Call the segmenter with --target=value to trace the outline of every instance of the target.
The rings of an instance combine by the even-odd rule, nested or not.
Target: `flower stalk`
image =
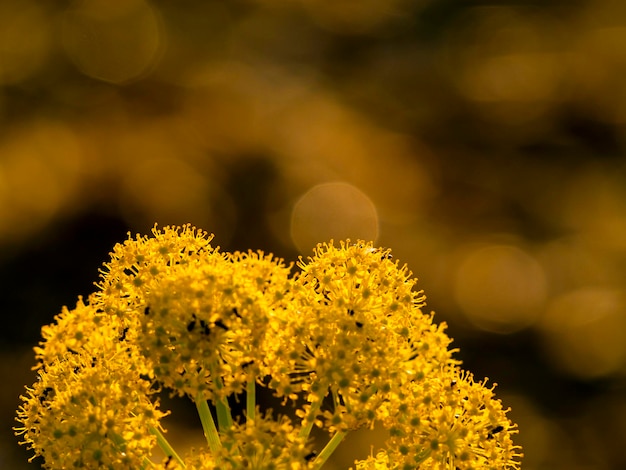
[[[170,457],[174,459],[183,468],[187,468],[183,460],[176,451],[170,444],[161,432],[160,430],[154,427],[150,427],[150,432],[156,436],[157,440],[157,444],[165,454],[169,458]]]
[[[246,392],[246,419],[253,423],[256,418],[256,384],[254,379],[250,378],[247,383]]]
[[[346,436],[348,432],[342,431],[338,431],[329,441],[316,458],[313,462],[313,469],[316,470],[320,469],[326,462]]]
[[[218,430],[213,419],[207,400],[200,394],[195,399],[196,407],[199,415],[206,440],[210,449],[214,454],[218,455],[222,445],[219,436]]]

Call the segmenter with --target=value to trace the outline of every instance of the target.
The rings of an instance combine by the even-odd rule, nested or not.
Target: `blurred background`
[[[416,274],[438,321],[445,321],[466,368],[499,384],[497,391],[519,426],[525,469],[605,470],[626,468],[626,79],[626,3],[620,0],[517,1],[461,0],[151,0],[0,0],[0,273],[2,298],[0,345],[0,469],[35,469],[10,430],[24,385],[35,381],[33,351],[41,330],[64,305],[74,306],[78,295],[89,295],[111,248],[131,233],[148,233],[153,225],[192,223],[216,235],[215,242],[226,250],[260,248],[290,260],[309,255],[316,242],[342,238],[376,240]],[[365,457],[378,438],[359,435],[347,438],[333,468],[348,468],[356,456]],[[183,410],[177,418],[193,428],[198,417]]]

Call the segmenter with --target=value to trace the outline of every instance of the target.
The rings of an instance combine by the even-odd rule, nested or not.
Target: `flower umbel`
[[[154,228],[151,237],[137,236],[115,246],[108,262],[104,263],[97,289],[86,302],[80,299],[74,309],[63,308],[53,324],[43,327],[41,344],[35,348],[39,380],[27,389],[17,414],[16,433],[50,469],[92,468],[115,469],[320,469],[350,431],[378,423],[387,429],[390,436],[376,455],[355,463],[357,469],[520,469],[521,451],[510,438],[518,431],[490,387],[460,369],[443,324],[434,324],[432,313],[423,313],[424,297],[410,271],[391,258],[390,251],[362,241],[320,244],[309,259],[298,261],[296,273],[280,259],[262,252],[224,253],[211,245],[212,235],[189,226]],[[165,438],[160,421],[169,412],[160,410],[155,392],[163,389],[195,402],[208,444],[181,457]],[[265,387],[291,406],[277,415],[256,405],[256,388]],[[318,450],[309,435],[315,424],[328,434],[328,443]],[[244,416],[234,417],[228,399],[245,397]]]
[[[46,468],[144,468],[156,444],[156,436],[160,420],[166,413],[159,411],[157,401],[152,399],[154,388],[150,380],[142,377],[143,363],[120,338],[118,331],[103,319],[96,330],[89,322],[95,318],[100,318],[94,308],[79,302],[76,310],[63,312],[57,319],[58,323],[44,331],[44,335],[59,329],[39,350],[39,356],[48,360],[39,364],[38,380],[22,398],[24,402],[18,411],[18,420],[23,425],[16,430],[37,454],[43,457]],[[51,354],[52,345],[58,346],[59,333],[63,330],[67,336],[65,353]],[[81,320],[72,327],[66,321],[73,312]],[[89,338],[79,333],[84,329],[95,329]],[[78,345],[77,336],[86,341]]]

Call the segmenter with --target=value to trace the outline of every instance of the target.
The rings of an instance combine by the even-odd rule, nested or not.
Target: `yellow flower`
[[[141,351],[155,364],[154,372],[157,379],[180,394],[186,394],[194,398],[199,394],[210,400],[218,400],[243,391],[248,381],[260,379],[260,370],[265,368],[265,334],[274,310],[280,303],[288,278],[288,269],[283,266],[281,261],[259,253],[238,253],[227,257],[217,256],[213,251],[168,271],[167,275],[148,280],[145,284],[151,287],[144,295],[144,314],[139,317],[140,334],[138,340]]]
[[[39,380],[21,397],[24,402],[18,411],[17,419],[22,425],[15,430],[23,437],[23,443],[29,445],[37,456],[43,456],[46,468],[54,469],[83,467],[92,468],[138,469],[150,455],[157,439],[151,430],[158,428],[160,419],[165,415],[158,410],[158,404],[149,400],[153,390],[150,382],[141,378],[138,371],[116,344],[97,341],[44,365],[39,369]]]
[[[203,231],[195,229],[188,224],[181,227],[166,226],[161,231],[155,226],[152,231],[153,237],[141,236],[129,237],[125,242],[115,245],[109,262],[105,263],[101,273],[101,281],[96,285],[100,288],[96,293],[96,305],[106,313],[117,314],[131,324],[134,317],[140,315],[146,307],[144,297],[149,287],[144,285],[151,280],[167,276],[169,271],[191,262],[200,255],[217,252],[210,244],[213,236]]]
[[[137,236],[115,246],[88,303],[80,297],[74,309],[64,308],[52,324],[42,328],[42,340],[35,349],[39,379],[22,398],[16,431],[48,468],[173,469],[207,470],[244,468],[284,470],[320,469],[348,432],[380,421],[390,433],[384,450],[356,464],[357,470],[408,469],[466,470],[473,469],[519,469],[521,453],[510,437],[518,431],[485,381],[475,383],[471,374],[460,371],[443,324],[433,324],[433,314],[423,313],[424,297],[407,267],[391,259],[390,251],[362,242],[318,245],[312,257],[298,262],[301,271],[293,276],[283,260],[259,251],[223,253],[210,245],[212,236],[188,226],[153,229],[151,237]],[[162,386],[195,402],[208,446],[181,458],[160,432],[160,420],[164,415],[153,396]],[[285,401],[295,399],[297,423],[282,414],[276,419],[256,408],[256,384],[268,386]],[[308,438],[314,423],[333,434],[325,447],[316,455]],[[245,421],[233,422],[228,400],[245,394]],[[159,464],[149,460],[157,444],[167,457]],[[214,421],[208,400],[215,406],[219,430]]]
[[[455,469],[464,470],[479,469],[492,470],[519,469],[520,448],[513,444],[511,436],[517,432],[516,426],[508,419],[500,401],[494,398],[493,387],[486,387],[486,381],[475,382],[472,375],[457,368],[450,368],[421,380],[409,381],[400,395],[392,398],[386,405],[389,411],[382,423],[389,429],[390,436],[386,444],[389,459],[403,469],[417,468],[424,469]]]
[[[308,421],[316,421],[323,398],[329,393],[333,399],[333,408],[321,411],[323,423],[331,432],[348,430],[372,424],[388,394],[411,377],[426,375],[453,361],[448,347],[450,340],[443,331],[445,327],[432,325],[432,315],[426,315],[420,310],[424,299],[422,292],[414,290],[415,280],[405,266],[401,267],[391,259],[389,250],[375,249],[371,243],[359,242],[352,244],[342,242],[339,247],[332,244],[319,245],[307,263],[300,259],[301,275],[297,278],[289,312],[278,329],[271,386],[287,397],[298,389],[307,392],[309,401],[314,405],[299,413]]]
[[[199,394],[208,399],[217,400],[242,392],[248,381],[259,379],[263,369],[265,333],[276,309],[282,308],[284,294],[289,288],[289,270],[280,259],[258,252],[223,254],[210,246],[211,236],[186,226],[181,229],[167,227],[162,231],[155,228],[152,237],[136,237],[116,246],[103,272],[96,303],[103,310],[118,315],[129,332],[133,333],[140,350],[153,366],[156,379],[180,395],[186,394],[195,399]]]

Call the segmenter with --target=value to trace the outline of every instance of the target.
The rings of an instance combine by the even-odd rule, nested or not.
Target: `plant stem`
[[[299,436],[307,439],[313,427],[315,420],[315,416],[320,408],[323,401],[320,400],[311,404],[311,408],[309,413],[312,418],[309,422],[308,420],[305,425],[300,429]]]
[[[225,397],[215,401],[216,412],[218,424],[221,430],[225,430],[231,427],[233,423],[231,412],[227,399]],[[210,369],[211,374],[215,387],[219,392],[223,387],[223,383],[221,378],[216,372],[215,368],[215,364],[213,364]]]
[[[158,445],[168,457],[172,457],[184,468],[186,467],[184,462],[171,445],[167,440],[160,430],[155,427],[150,427],[150,432],[156,436]]]
[[[226,398],[218,399],[215,404],[216,408],[217,418],[219,427],[223,430],[227,429],[231,427],[233,423],[231,412],[228,402]]]
[[[216,455],[222,447],[217,428],[214,421],[206,399],[205,399],[200,392],[196,397],[195,402],[200,418],[206,440],[212,452]]]
[[[256,385],[254,377],[249,377],[247,384],[246,407],[246,420],[255,420],[256,410]]]
[[[338,431],[330,440],[314,461],[313,466],[313,470],[317,470],[322,467],[335,450],[345,437],[348,433],[344,431]]]

